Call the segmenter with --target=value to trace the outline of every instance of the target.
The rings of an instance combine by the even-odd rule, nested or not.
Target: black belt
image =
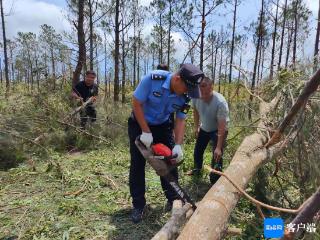
[[[164,122],[159,124],[153,125],[148,123],[148,126],[152,127],[155,126],[163,126],[171,124],[171,120],[169,119]],[[132,111],[129,118],[133,121],[137,123],[138,123],[133,112],[134,111]]]

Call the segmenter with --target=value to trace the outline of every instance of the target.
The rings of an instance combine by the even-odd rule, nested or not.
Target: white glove
[[[176,144],[172,150],[172,154],[174,157],[175,153],[177,155],[176,160],[176,162],[177,164],[183,160],[183,154],[181,146],[182,145]]]
[[[140,141],[148,148],[150,148],[152,141],[153,143],[153,138],[152,133],[141,132],[143,133],[140,136]]]

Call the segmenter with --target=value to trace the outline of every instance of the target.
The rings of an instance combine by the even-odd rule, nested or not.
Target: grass
[[[48,163],[40,162],[35,165],[36,171],[33,171],[30,165],[26,164],[21,165],[17,168],[13,168],[6,172],[0,172],[1,183],[0,194],[0,220],[1,224],[0,231],[0,240],[15,236],[21,239],[62,239],[87,239],[150,239],[164,224],[170,215],[164,211],[165,200],[158,177],[149,166],[146,173],[147,190],[146,196],[148,204],[148,209],[144,221],[138,225],[131,223],[130,218],[131,203],[128,185],[129,154],[127,150],[107,149],[93,151],[86,153],[64,154],[54,160],[61,168],[52,167],[48,172]],[[209,188],[208,180],[204,185],[199,183],[204,180],[199,180],[198,184],[183,176],[181,182],[188,192],[192,192],[192,197],[199,200]],[[71,194],[80,190],[84,190],[77,195]]]

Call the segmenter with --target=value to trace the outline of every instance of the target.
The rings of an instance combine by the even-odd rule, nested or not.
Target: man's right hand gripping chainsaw
[[[195,204],[188,195],[182,188],[172,175],[169,173],[172,169],[177,167],[181,162],[177,163],[175,154],[172,157],[172,151],[165,145],[160,143],[154,144],[149,148],[145,147],[145,146],[140,140],[138,136],[135,142],[137,147],[143,156],[146,160],[156,172],[160,176],[164,178],[172,187],[175,191],[181,200],[185,203],[190,203],[195,211],[196,207]]]

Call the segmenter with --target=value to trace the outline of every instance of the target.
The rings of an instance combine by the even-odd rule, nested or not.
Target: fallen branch
[[[320,68],[306,84],[295,103],[291,108],[289,112],[283,120],[278,128],[272,136],[271,138],[265,145],[266,148],[270,147],[275,144],[279,142],[281,139],[285,130],[290,123],[298,112],[306,103],[310,97],[312,93],[313,93],[318,90],[317,89],[320,84]]]
[[[100,136],[97,136],[90,133],[74,125],[60,120],[56,120],[58,123],[74,128],[77,132],[86,134],[87,135],[100,140],[108,144],[111,144],[111,142],[110,142],[106,139]]]
[[[90,104],[93,103],[93,99],[91,96],[89,99],[80,106],[78,107],[73,111],[69,114],[70,115],[66,117],[73,117],[75,115]]]
[[[272,210],[289,213],[296,214],[301,210],[301,208],[297,209],[290,209],[275,207],[264,203],[257,200],[252,197],[247,193],[237,184],[232,180],[224,173],[211,168],[212,167],[206,166],[204,167],[209,171],[224,177],[241,193],[249,200],[253,203],[258,207],[258,211],[263,217],[261,218],[264,218],[263,214],[260,213],[262,213],[260,207],[263,207]]]
[[[86,189],[86,181],[81,188],[81,189],[78,190],[73,192],[67,192],[63,194],[64,197],[69,196],[75,196],[75,197],[79,195],[85,191]]]
[[[190,217],[191,214],[187,214],[190,209],[193,213],[192,207],[191,205],[187,203],[182,208],[182,202],[179,200],[175,200],[173,204],[172,213],[171,217],[169,220],[161,229],[152,239],[153,240],[164,240],[175,239],[179,233],[180,232],[180,228],[184,225],[186,220]]]

